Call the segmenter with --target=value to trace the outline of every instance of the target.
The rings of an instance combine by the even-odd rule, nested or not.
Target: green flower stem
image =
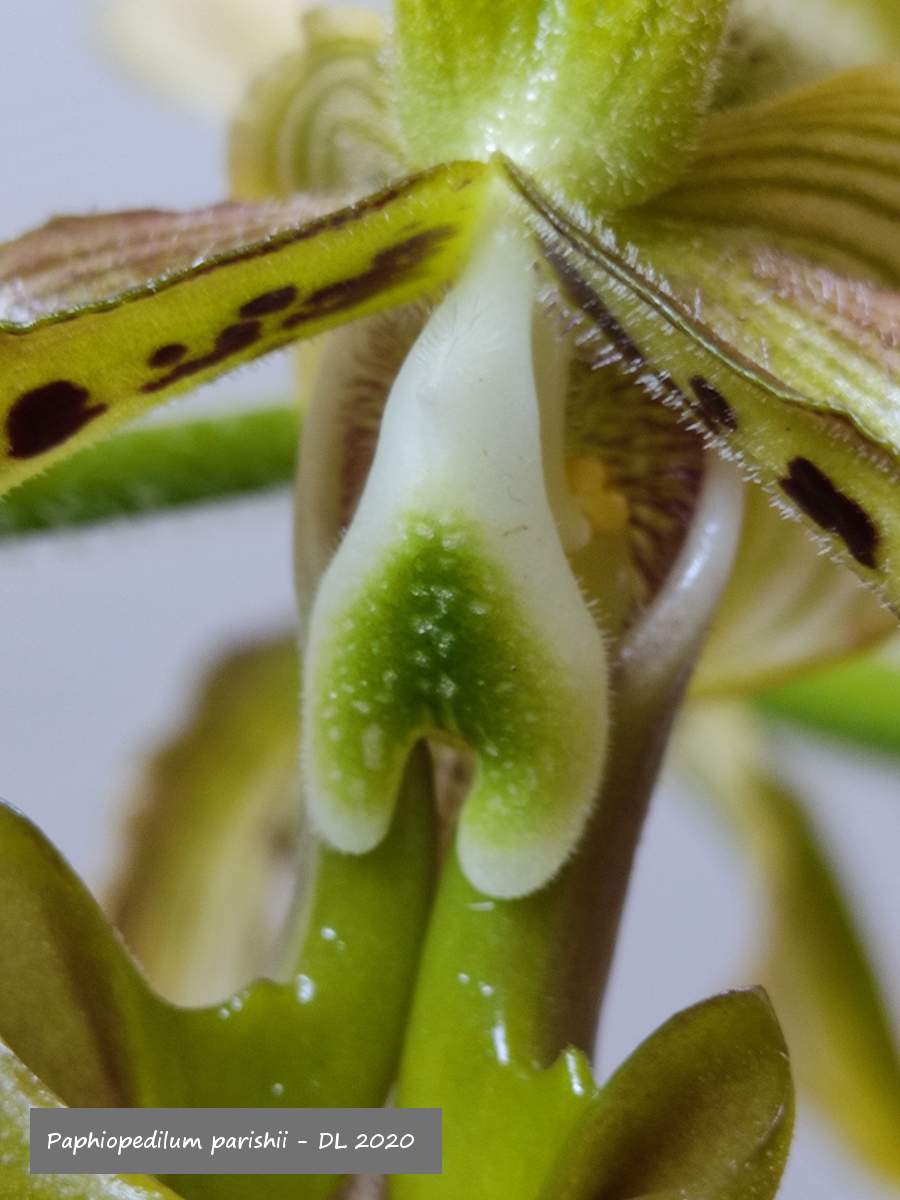
[[[691,532],[670,579],[644,619],[622,643],[613,705],[611,754],[598,805],[575,855],[551,884],[531,896],[511,901],[489,900],[466,882],[454,853],[445,866],[423,956],[400,1075],[398,1103],[403,1106],[442,1106],[444,1115],[444,1176],[399,1177],[391,1183],[394,1200],[464,1195],[476,1200],[523,1200],[536,1194],[562,1142],[595,1092],[585,1055],[590,1054],[637,842],[670,727],[709,618],[727,579],[740,527],[740,486],[730,467],[712,466]]]
[[[301,417],[295,407],[277,407],[237,415],[126,431],[57,464],[39,476],[31,478],[0,500],[0,539],[51,529],[91,524],[289,484],[293,475]]]
[[[634,853],[681,685],[674,691],[659,697],[655,712],[630,690],[613,712],[619,737],[600,804],[576,855],[550,885],[525,899],[509,901],[487,899],[465,880],[454,852],[445,867],[422,961],[406,1044],[398,1097],[399,1105],[443,1107],[444,1176],[399,1177],[392,1182],[393,1200],[411,1200],[458,1195],[487,1200],[523,1200],[538,1193],[543,1177],[595,1090],[588,1064]]]
[[[868,657],[835,666],[809,677],[765,691],[756,697],[757,706],[768,715],[785,718],[826,734],[835,735],[871,748],[895,754],[900,753],[900,671],[892,664]]]

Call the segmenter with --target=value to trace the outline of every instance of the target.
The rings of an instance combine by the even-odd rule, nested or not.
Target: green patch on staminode
[[[333,632],[318,651],[313,681],[307,761],[312,806],[323,833],[345,849],[366,850],[380,839],[389,819],[405,757],[420,735],[438,730],[477,753],[479,768],[461,819],[462,855],[466,846],[509,862],[504,874],[522,881],[497,884],[497,892],[530,890],[551,859],[560,862],[560,843],[574,843],[596,773],[597,721],[517,599],[481,533],[464,515],[411,515],[402,518],[377,571],[366,577],[349,603],[329,623]]]

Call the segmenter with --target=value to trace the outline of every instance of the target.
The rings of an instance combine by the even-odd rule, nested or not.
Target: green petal
[[[300,422],[296,408],[282,407],[208,419],[125,431],[55,464],[41,475],[32,477],[0,499],[0,539],[51,529],[67,528],[133,516],[289,485],[294,473]]]
[[[128,860],[123,866],[108,908],[112,919],[156,990],[175,1003],[192,1006],[219,1001],[272,967],[278,929],[273,929],[272,896],[277,884],[291,886],[290,870],[295,869],[300,821],[300,793],[297,761],[299,672],[295,639],[290,636],[233,650],[208,674],[189,724],[147,763],[135,790],[136,809],[129,822]]]
[[[483,158],[500,149],[553,188],[594,211],[630,205],[654,194],[673,180],[684,166],[706,96],[707,74],[719,41],[726,4],[719,0],[622,0],[614,4],[583,0],[560,5],[547,0],[400,0],[396,7],[397,70],[401,119],[412,162],[423,165],[449,158]]]
[[[851,654],[894,632],[897,620],[849,570],[820,554],[802,527],[775,511],[760,488],[747,488],[741,542],[734,569],[691,683],[691,695],[738,694],[789,679],[827,661]]]
[[[764,237],[847,272],[895,287],[900,281],[900,96],[900,64],[887,63],[844,73],[784,97],[708,119],[695,158],[679,183],[645,209],[657,216],[703,222],[706,226],[743,226],[759,230]]]
[[[60,1102],[0,1040],[0,1192],[5,1200],[179,1200],[173,1191],[147,1176],[30,1174],[29,1108],[61,1108]]]
[[[759,972],[784,1025],[798,1081],[807,1087],[850,1147],[873,1167],[900,1183],[900,1054],[875,974],[842,887],[805,812],[795,798],[765,771],[766,745],[751,717],[737,706],[705,705],[693,709],[680,735],[690,763],[705,790],[736,827],[762,873],[771,907],[768,946]]]
[[[188,215],[145,213],[57,221],[0,249],[0,280],[7,322],[0,324],[0,407],[6,435],[0,485],[7,489],[154,405],[272,349],[441,286],[457,271],[481,212],[491,173],[480,165],[463,163],[441,167],[314,221],[308,219],[323,210],[307,200],[260,206],[227,205]]]
[[[718,996],[677,1014],[646,1040],[616,1073],[584,1114],[557,1161],[540,1196],[542,1200],[618,1200],[625,1197],[670,1197],[685,1200],[768,1200],[775,1195],[787,1156],[793,1121],[793,1092],[785,1044],[773,1011],[761,989]]]
[[[900,322],[900,297],[757,242],[747,235],[633,219],[589,233],[566,220],[520,175],[512,175],[532,206],[526,212],[561,283],[565,306],[596,331],[598,360],[614,353],[659,400],[681,409],[725,455],[736,458],[784,510],[803,520],[823,545],[893,603],[900,604],[900,389],[900,355],[893,345],[895,322]]]

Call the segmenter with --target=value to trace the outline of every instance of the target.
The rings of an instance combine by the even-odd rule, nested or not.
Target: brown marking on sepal
[[[358,275],[321,287],[304,299],[298,309],[282,322],[284,330],[291,330],[308,321],[358,306],[387,289],[411,278],[424,262],[447,241],[457,235],[455,226],[445,225],[419,233],[376,254],[369,269]]]
[[[297,298],[298,291],[295,285],[287,285],[282,287],[260,294],[243,305],[239,311],[239,316],[243,319],[253,319],[263,317],[283,310],[291,306]]]
[[[732,407],[720,392],[704,378],[698,375],[693,377],[688,381],[696,399],[696,411],[712,433],[721,433],[724,429],[734,433],[738,428],[738,419]]]
[[[90,404],[91,395],[88,390],[68,380],[57,380],[21,394],[12,405],[6,418],[5,426],[9,443],[8,456],[17,459],[28,459],[44,453],[67,440],[87,424],[108,410],[106,403]]]
[[[879,532],[873,520],[857,502],[839,490],[829,478],[809,460],[803,457],[795,457],[788,465],[789,475],[779,480],[782,490],[821,528],[840,537],[855,560],[864,566],[873,569],[877,567],[876,554],[880,538]]]
[[[182,343],[169,343],[156,348],[148,358],[147,363],[152,369],[160,369],[171,366],[181,361],[188,352],[188,347]]]
[[[142,386],[140,391],[146,394],[156,393],[186,378],[215,366],[259,341],[262,335],[261,323],[257,321],[244,321],[230,325],[221,331],[216,340],[213,350],[204,355],[181,362],[165,375]]]

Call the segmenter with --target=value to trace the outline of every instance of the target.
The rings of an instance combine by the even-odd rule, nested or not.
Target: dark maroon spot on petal
[[[283,329],[290,330],[308,321],[356,307],[389,288],[414,277],[420,266],[448,240],[456,236],[456,228],[448,225],[422,232],[376,254],[369,269],[359,275],[324,286],[307,296],[296,311],[282,322]]]
[[[730,405],[717,389],[702,377],[695,376],[688,380],[696,398],[699,414],[713,433],[717,433],[724,429],[734,432],[738,427],[737,417]]]
[[[296,300],[298,292],[294,285],[288,285],[262,294],[249,301],[240,308],[239,315],[243,318],[257,318],[281,311],[291,305]]]
[[[229,326],[222,330],[218,336],[213,350],[206,354],[180,363],[165,375],[142,386],[141,391],[146,394],[152,394],[162,390],[184,379],[213,367],[246,349],[259,340],[262,334],[260,321],[244,321]]]
[[[26,392],[18,397],[8,413],[5,424],[9,445],[8,455],[13,458],[26,459],[43,453],[64,442],[84,426],[107,410],[107,404],[90,404],[90,391],[67,380],[58,380]]]
[[[866,567],[876,568],[876,553],[880,538],[878,530],[871,518],[857,502],[839,490],[829,478],[809,460],[803,457],[795,457],[789,464],[789,475],[779,481],[781,488],[811,519],[823,529],[840,537],[844,542],[853,558]]]
[[[234,324],[227,327],[218,335],[213,353],[222,357],[230,355],[246,348],[258,341],[261,335],[261,329],[259,321],[247,321]]]
[[[156,369],[170,366],[182,360],[188,351],[188,347],[180,343],[171,343],[159,347],[148,357],[148,366]]]

